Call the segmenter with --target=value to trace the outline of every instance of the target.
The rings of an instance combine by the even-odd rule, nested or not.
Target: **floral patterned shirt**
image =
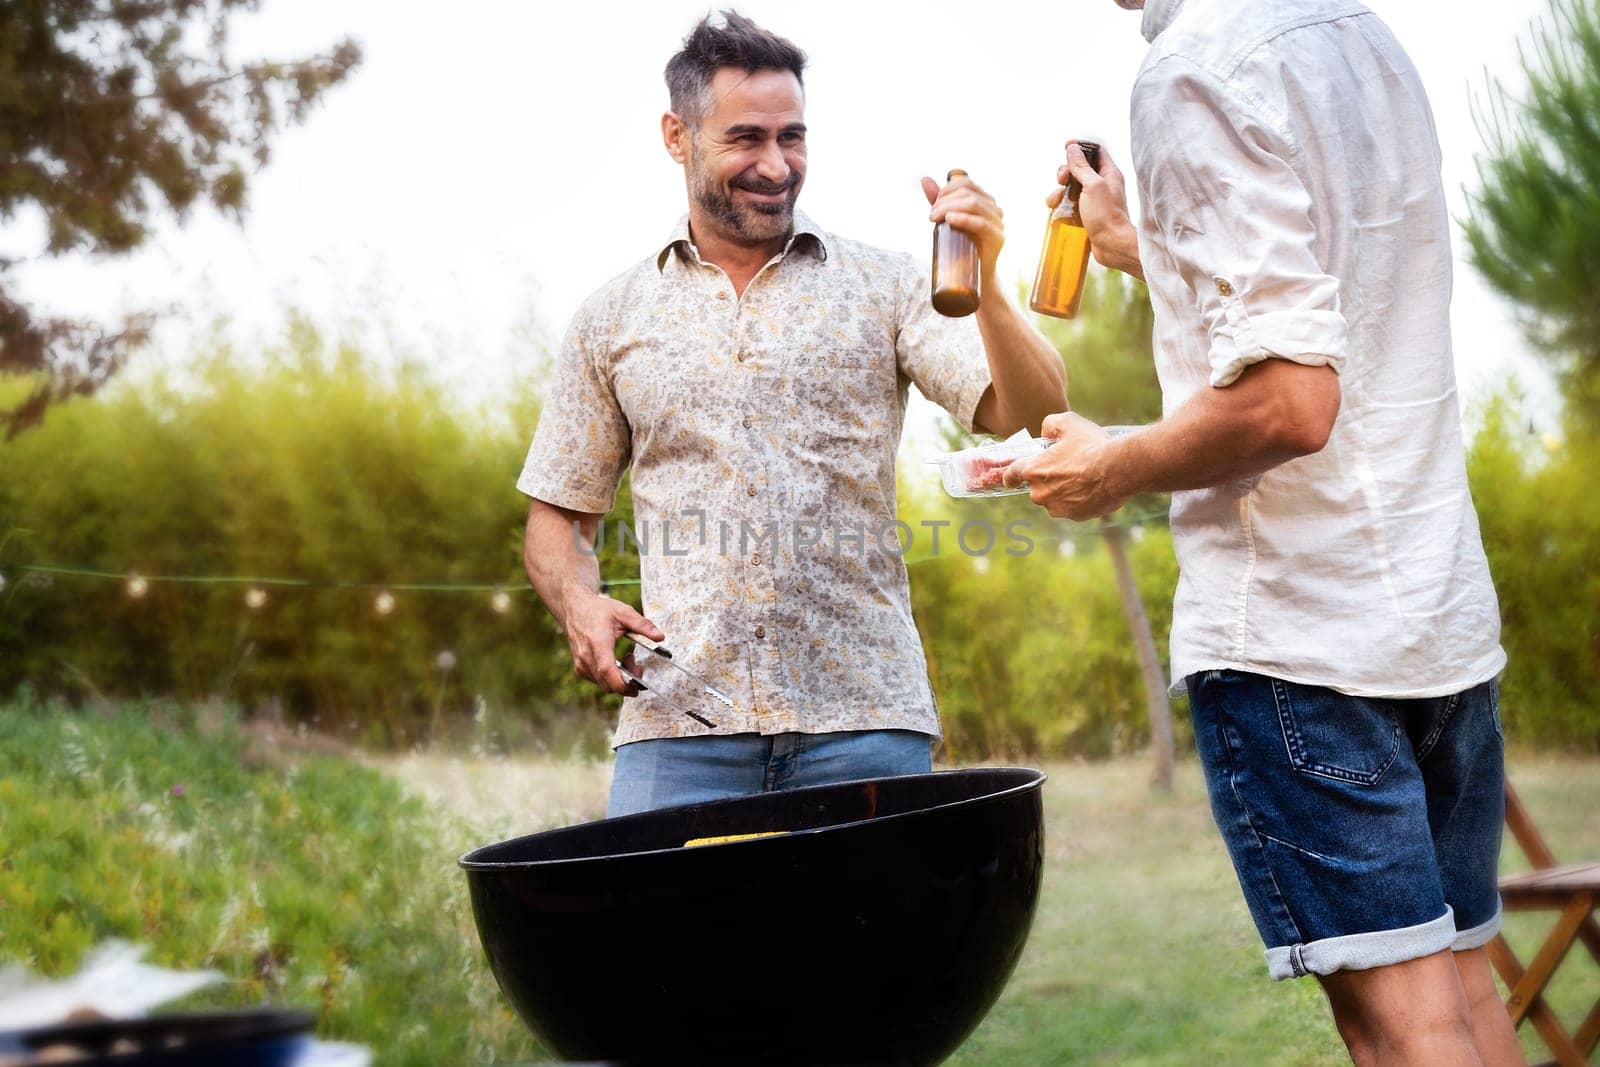
[[[645,615],[661,628],[676,661],[703,676],[734,701],[733,710],[703,699],[658,668],[645,678],[663,683],[625,701],[614,745],[655,738],[717,734],[903,729],[939,736],[938,718],[912,613],[896,505],[895,456],[911,382],[968,430],[991,375],[974,319],[947,319],[931,309],[927,270],[910,258],[826,233],[798,212],[792,237],[739,296],[722,270],[700,260],[684,217],[660,251],[596,291],[582,306],[569,328],[518,487],[528,496],[580,512],[606,513],[629,463]],[[712,731],[683,712],[686,706],[717,723]]]

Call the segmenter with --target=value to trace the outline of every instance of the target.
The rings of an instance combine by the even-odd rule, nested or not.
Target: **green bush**
[[[1595,471],[1600,468],[1600,431],[1572,418],[1564,436],[1534,437],[1505,395],[1487,404],[1469,453],[1469,472],[1482,533],[1500,603],[1508,665],[1503,679],[1501,705],[1506,730],[1519,741],[1538,746],[1600,752],[1600,567],[1600,496],[1595,495]]]
[[[52,408],[43,426],[0,447],[0,694],[24,685],[73,699],[220,698],[378,746],[449,735],[501,748],[533,745],[601,752],[618,703],[573,677],[565,640],[525,585],[519,554],[526,502],[512,487],[537,415],[537,381],[522,395],[470,411],[415,366],[386,371],[349,346],[331,349],[302,326],[280,350],[244,357],[218,347],[173,377],[126,380],[97,397]],[[921,464],[902,464],[901,513],[920,538],[909,554],[912,600],[947,732],[946,755],[955,759],[1118,754],[1144,746],[1148,734],[1138,665],[1097,528],[1055,523],[1023,498],[958,502],[943,497]],[[1486,412],[1470,456],[1472,483],[1505,616],[1507,724],[1519,741],[1546,746],[1600,747],[1596,663],[1600,503],[1589,490],[1598,450],[1594,435],[1575,426],[1551,454],[1518,431],[1504,404]],[[1177,573],[1168,530],[1156,515],[1129,553],[1163,655]],[[265,586],[266,605],[250,610],[242,585],[152,582],[143,598],[130,598],[123,581],[25,572],[27,563],[68,563],[121,575],[247,575],[306,579],[311,586]],[[639,560],[619,547],[614,523],[632,516],[625,485],[601,554],[607,579],[636,582]],[[999,540],[980,564],[954,546],[961,524],[980,520],[994,527]],[[403,590],[404,583],[500,583],[512,596],[508,614],[491,610],[491,590]],[[1013,557],[1006,525],[1026,521],[1034,550]],[[948,520],[939,557],[924,559],[930,536],[922,521]],[[373,609],[379,588],[390,587],[396,608],[386,617]],[[637,604],[636,584],[610,590]],[[1071,556],[1056,549],[1063,534],[1075,545]],[[1130,510],[1160,511],[1157,497]]]
[[[982,563],[941,542],[941,556],[914,563],[910,569],[912,600],[946,732],[945,755],[960,760],[1016,758],[1027,755],[1104,757],[1140,749],[1149,743],[1142,678],[1110,563],[1096,526],[1056,522],[1019,497],[1016,501],[974,501],[924,512],[910,507],[904,517],[915,528],[925,518],[949,519],[941,540],[953,543],[964,522],[991,524],[999,538]],[[1150,618],[1156,644],[1164,657],[1177,572],[1169,531],[1160,521],[1140,526],[1128,554]],[[1009,522],[1027,523],[1013,528],[1018,537],[1006,536]],[[984,536],[974,528],[974,545]],[[1187,716],[1177,714],[1180,730]]]
[[[415,366],[387,373],[350,346],[329,348],[312,330],[299,325],[281,349],[247,359],[224,348],[200,355],[181,376],[124,381],[96,398],[56,407],[41,428],[0,447],[0,535],[19,529],[0,550],[0,567],[11,579],[0,599],[0,693],[22,684],[77,698],[224,698],[374,744],[400,744],[425,736],[492,732],[502,745],[559,741],[563,747],[600,748],[617,703],[573,679],[565,641],[525,585],[519,561],[525,501],[512,487],[538,410],[529,398],[467,412]],[[1144,743],[1144,713],[1137,670],[1107,561],[1092,532],[1079,528],[1080,555],[1066,559],[1055,548],[1055,524],[1024,500],[957,503],[926,493],[906,498],[904,518],[991,521],[1001,529],[988,576],[953,546],[912,569],[913,596],[955,757],[1122,752]],[[307,587],[264,585],[266,605],[250,610],[244,585],[151,582],[143,597],[131,598],[123,581],[21,572],[29,562],[67,563],[117,574],[285,576],[313,582]],[[1165,531],[1133,549],[1161,642],[1175,574]],[[396,608],[385,617],[373,609],[378,589],[410,582],[496,582],[516,594],[508,616],[490,610],[490,591],[392,591]],[[602,572],[608,579],[637,579],[637,554],[622,550],[613,531],[632,514],[625,486],[602,550]],[[1029,557],[1006,556],[1005,522],[1026,519],[1041,542]],[[450,672],[437,666],[444,649],[456,658]],[[637,604],[636,585],[611,590]]]
[[[0,693],[26,682],[46,692],[114,697],[222,695],[388,743],[401,743],[486,708],[516,708],[518,717],[582,719],[590,746],[603,736],[608,711],[592,689],[575,684],[564,641],[521,575],[520,547],[527,502],[512,488],[537,410],[526,397],[486,410],[465,410],[415,366],[384,373],[354,348],[328,348],[303,326],[282,349],[245,362],[225,349],[203,355],[177,382],[165,377],[120,384],[97,398],[54,407],[42,427],[0,447],[0,535],[0,569],[10,580],[0,599]],[[135,600],[120,581],[19,571],[28,562],[63,563],[120,574],[289,577],[312,585],[261,585],[268,599],[257,611],[245,606],[246,585],[154,582]],[[391,589],[395,607],[387,617],[373,607],[380,589],[402,583],[496,583],[512,593],[510,612],[496,614],[489,589],[450,592]],[[614,557],[603,560],[610,577],[637,577],[636,562]]]

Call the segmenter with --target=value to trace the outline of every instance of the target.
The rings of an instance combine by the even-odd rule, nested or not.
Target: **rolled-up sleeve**
[[[928,276],[907,256],[898,274],[898,310],[895,349],[899,372],[915,384],[924,396],[946,410],[965,431],[973,432],[977,405],[991,383],[991,375],[981,336],[974,317],[952,318],[936,313],[931,304]]]
[[[1347,327],[1340,309],[1340,282],[1325,270],[1317,255],[1317,233],[1310,194],[1293,166],[1293,145],[1268,118],[1222,83],[1180,57],[1167,57],[1143,74],[1134,90],[1133,115],[1142,128],[1135,137],[1135,166],[1145,210],[1166,239],[1166,246],[1194,299],[1210,339],[1210,384],[1229,386],[1250,365],[1271,357],[1341,370],[1346,357]]]
[[[631,450],[630,426],[618,402],[609,376],[598,358],[602,353],[594,335],[593,317],[586,306],[575,317],[561,345],[550,386],[517,487],[523,494],[574,511],[602,514],[610,510]]]

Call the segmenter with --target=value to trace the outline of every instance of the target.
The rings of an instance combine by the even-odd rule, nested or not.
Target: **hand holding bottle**
[[[1077,178],[1070,178],[1062,194],[1057,195],[1047,224],[1046,234],[1028,304],[1035,313],[1069,319],[1076,317],[1084,288],[1091,249],[1091,242],[1079,209],[1081,189]],[[1099,145],[1081,141],[1080,147],[1090,171],[1098,166]]]
[[[1005,240],[1003,213],[994,198],[963,172],[952,172],[953,176],[942,187],[931,177],[922,178],[922,187],[930,205],[930,222],[948,222],[951,227],[971,238],[977,247],[982,273],[986,279],[992,276],[997,259]]]
[[[1128,214],[1124,176],[1104,147],[1098,146],[1097,165],[1091,165],[1077,139],[1066,142],[1067,163],[1057,170],[1058,187],[1049,193],[1045,201],[1052,210],[1059,205],[1069,183],[1074,182],[1082,188],[1078,198],[1078,212],[1087,233],[1094,258],[1104,266],[1123,271],[1143,280],[1144,275],[1138,252],[1137,232]]]

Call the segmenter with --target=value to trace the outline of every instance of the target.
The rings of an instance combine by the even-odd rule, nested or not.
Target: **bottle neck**
[[[1052,221],[1062,221],[1075,225],[1083,225],[1078,210],[1078,200],[1077,193],[1081,192],[1074,182],[1051,214]]]
[[[1082,189],[1081,184],[1076,177],[1071,177],[1067,183],[1065,193],[1060,203],[1052,213],[1052,218],[1070,222],[1077,225],[1082,225],[1078,215],[1078,202]],[[1079,142],[1079,146],[1091,168],[1098,172],[1099,154],[1099,145],[1091,142]]]

